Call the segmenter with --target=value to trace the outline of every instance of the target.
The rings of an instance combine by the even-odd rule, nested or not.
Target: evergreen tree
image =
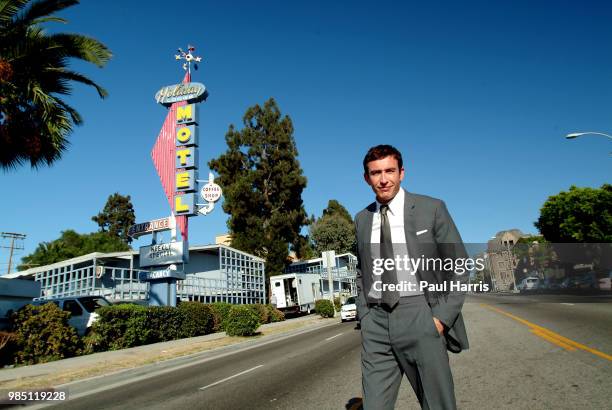
[[[118,193],[114,193],[108,197],[107,201],[103,210],[97,215],[92,217],[92,220],[98,224],[100,228],[100,232],[107,232],[112,236],[116,237],[127,244],[131,243],[132,238],[128,236],[129,227],[135,224],[136,218],[130,196],[123,196]]]
[[[341,205],[336,199],[332,199],[328,201],[328,207],[323,210],[323,217],[328,216],[336,215],[343,218],[352,224],[354,223],[352,218],[350,214],[343,205]]]
[[[283,117],[275,101],[271,98],[262,106],[256,105],[248,109],[243,118],[243,130],[238,130],[231,124],[226,135],[227,151],[217,158],[210,161],[209,167],[220,175],[216,180],[223,189],[224,195],[223,210],[229,214],[228,227],[232,236],[232,246],[264,258],[266,262],[266,272],[268,276],[282,273],[287,265],[289,245],[295,249],[300,247],[303,240],[300,235],[301,227],[307,224],[307,215],[304,209],[301,195],[307,181],[297,159],[298,153],[293,136],[293,127],[291,119],[287,116]]]

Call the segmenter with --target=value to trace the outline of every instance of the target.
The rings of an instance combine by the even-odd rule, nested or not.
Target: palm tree
[[[111,56],[110,50],[98,40],[83,35],[66,33],[48,34],[42,28],[42,23],[53,22],[67,23],[65,19],[52,15],[76,4],[78,0],[0,0],[0,167],[6,170],[15,168],[29,161],[33,168],[54,163],[68,146],[67,136],[71,133],[74,125],[81,125],[82,119],[77,111],[59,97],[71,94],[72,83],[77,82],[94,87],[102,99],[107,95],[107,91],[82,74],[68,69],[70,59],[84,60],[103,68]]]

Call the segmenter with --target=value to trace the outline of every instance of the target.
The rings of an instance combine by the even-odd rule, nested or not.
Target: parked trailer
[[[276,302],[276,307],[280,310],[285,312],[304,313],[309,313],[314,310],[316,300],[322,298],[320,280],[320,275],[307,273],[290,273],[270,277],[270,285],[272,297],[272,303]]]

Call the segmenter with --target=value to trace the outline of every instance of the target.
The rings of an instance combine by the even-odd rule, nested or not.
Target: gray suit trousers
[[[449,364],[448,354],[444,340],[439,334],[433,321],[432,311],[423,295],[400,298],[400,302],[392,311],[383,306],[371,306],[361,320],[362,346],[361,364],[362,370],[363,404],[364,410],[384,409],[394,409],[403,373],[406,375],[414,390],[423,409],[456,409],[453,380]]]

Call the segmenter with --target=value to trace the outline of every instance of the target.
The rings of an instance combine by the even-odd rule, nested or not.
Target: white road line
[[[341,333],[336,335],[325,339],[327,341],[331,340],[337,337],[342,335],[344,333]]]
[[[562,302],[561,304],[570,306],[574,306],[574,303],[564,303]]]
[[[259,365],[249,369],[241,372],[223,379],[208,385],[200,388],[199,390],[204,390],[208,388],[222,383],[229,380],[247,373],[259,368],[263,366],[264,365]]]

